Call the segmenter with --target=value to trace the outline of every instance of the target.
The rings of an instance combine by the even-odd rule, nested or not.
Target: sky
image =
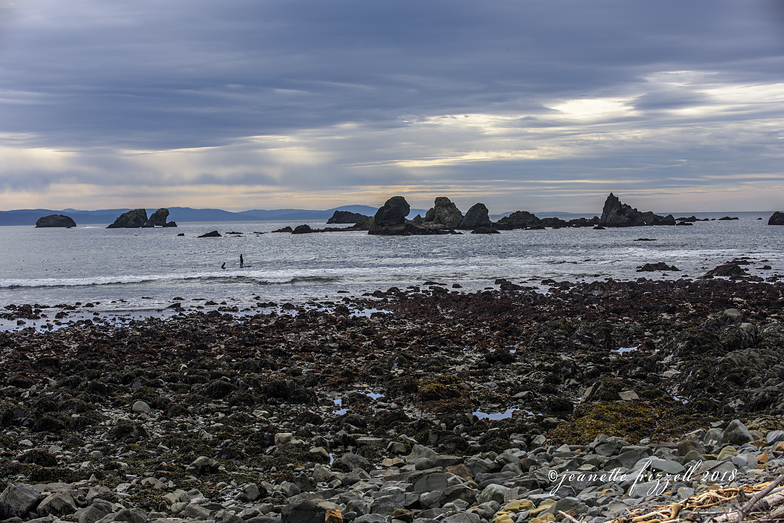
[[[402,194],[414,208],[429,208],[436,196],[448,196],[464,211],[481,201],[495,214],[517,210],[599,213],[610,191],[637,209],[660,212],[784,210],[784,0],[486,0],[394,0],[210,0],[0,0],[0,210],[29,208],[76,209],[187,207],[233,210],[295,208],[324,209],[353,204],[380,206],[389,197]]]

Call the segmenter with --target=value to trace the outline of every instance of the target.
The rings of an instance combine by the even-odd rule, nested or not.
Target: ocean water
[[[698,222],[691,226],[665,226],[594,230],[590,228],[505,231],[495,235],[458,235],[399,237],[371,236],[364,232],[352,231],[297,235],[270,232],[287,225],[295,226],[301,223],[279,222],[182,223],[179,228],[133,229],[107,229],[102,226],[82,226],[72,229],[37,229],[31,226],[0,226],[0,308],[10,304],[56,304],[94,303],[93,311],[104,313],[159,314],[180,297],[184,309],[202,306],[209,300],[244,309],[259,302],[296,303],[330,300],[396,287],[402,288],[434,281],[469,292],[494,286],[497,277],[539,288],[543,279],[586,281],[607,279],[632,280],[640,277],[673,279],[698,277],[710,269],[733,258],[748,257],[750,273],[765,277],[784,273],[784,227],[767,226],[768,213],[731,213],[740,220]],[[664,262],[680,269],[679,273],[638,273],[635,269],[647,262]],[[701,218],[720,218],[728,213],[683,213]],[[222,238],[197,238],[212,229],[221,232]],[[314,228],[324,228],[324,223],[309,223]],[[244,258],[246,267],[239,267],[240,253]]]

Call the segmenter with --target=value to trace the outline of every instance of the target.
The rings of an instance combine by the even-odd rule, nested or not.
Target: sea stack
[[[651,211],[645,212],[641,212],[627,204],[623,204],[613,193],[610,193],[605,202],[601,216],[598,225],[606,227],[624,227],[654,225],[674,225],[677,223],[671,214],[665,217],[656,215]]]
[[[64,215],[51,215],[39,218],[36,222],[36,228],[49,228],[54,227],[67,228],[76,227],[76,224],[74,220],[68,216]]]

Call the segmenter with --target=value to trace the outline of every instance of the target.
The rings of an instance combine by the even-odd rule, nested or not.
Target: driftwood
[[[784,480],[784,473],[773,481],[756,485],[749,485],[733,488],[712,488],[704,492],[692,496],[682,501],[655,507],[646,507],[647,512],[640,508],[628,507],[628,514],[611,521],[610,523],[673,523],[683,521],[704,521],[708,523],[720,523],[763,522],[784,521],[784,487],[777,488]]]

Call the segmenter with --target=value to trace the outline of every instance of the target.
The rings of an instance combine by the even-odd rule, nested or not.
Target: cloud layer
[[[635,206],[665,210],[749,210],[781,208],[784,193],[784,5],[774,0],[655,2],[553,0],[546,2],[494,1],[368,2],[356,0],[272,0],[129,2],[33,0],[15,3],[0,1],[0,208],[67,207],[94,208],[173,205],[221,207],[229,209],[292,207],[326,208],[349,203],[379,204],[393,194],[405,194],[415,206],[427,207],[435,196],[448,195],[464,209],[481,200],[495,213],[514,209],[596,211],[611,190]]]

